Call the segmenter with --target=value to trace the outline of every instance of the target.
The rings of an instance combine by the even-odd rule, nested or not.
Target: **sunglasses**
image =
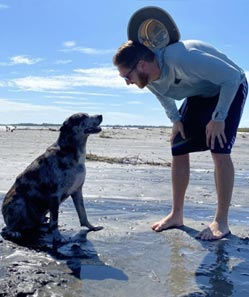
[[[135,70],[139,61],[137,61],[132,67],[126,74],[127,75],[125,75],[121,77],[125,79],[125,81],[130,81],[131,80],[130,77],[131,73]]]

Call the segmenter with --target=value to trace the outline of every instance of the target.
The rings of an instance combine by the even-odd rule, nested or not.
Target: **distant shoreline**
[[[61,124],[31,124],[27,123],[29,124],[22,124],[8,125],[0,124],[0,131],[6,131],[23,130],[45,130],[56,131],[60,130]],[[160,129],[165,129],[170,128],[172,127],[162,126],[153,126],[135,125],[101,125],[102,129],[151,129],[155,128]]]
[[[8,126],[23,127],[38,127],[50,127],[54,126],[57,127],[63,125],[61,124],[54,124],[44,123],[40,124],[32,123],[19,123],[17,124],[0,124],[0,127]],[[123,125],[116,124],[112,125],[101,125],[102,127],[113,128],[121,128],[123,127],[128,128],[132,127],[131,128],[135,127],[136,128],[144,128],[142,127],[149,128],[169,128],[172,126],[156,125]]]
[[[0,131],[29,130],[43,130],[58,131],[61,126],[61,124],[51,124],[45,123],[41,124],[29,123],[22,123],[18,124],[0,124]],[[103,125],[102,128],[121,129],[144,129],[163,128],[173,128],[170,126],[166,126],[140,125]],[[238,127],[238,132],[245,132],[245,133],[249,132],[249,127],[240,127],[239,129]]]

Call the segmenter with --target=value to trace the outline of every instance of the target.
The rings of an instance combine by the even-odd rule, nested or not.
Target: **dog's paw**
[[[101,226],[91,226],[93,227],[89,228],[89,231],[95,231],[93,232],[98,231],[99,231],[103,229],[105,227]]]
[[[21,233],[17,231],[9,230],[7,228],[3,228],[1,234],[4,239],[11,240],[18,240],[22,238],[22,234]]]
[[[61,234],[59,231],[60,230],[53,230],[52,235],[53,239],[53,243],[57,243],[62,244],[66,243],[67,241]]]

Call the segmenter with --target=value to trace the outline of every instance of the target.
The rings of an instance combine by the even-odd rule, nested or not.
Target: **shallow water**
[[[249,240],[239,227],[234,226],[236,235],[231,235],[226,239],[216,242],[202,242],[195,240],[194,236],[201,227],[201,221],[187,220],[188,225],[180,229],[173,229],[158,234],[150,230],[150,224],[156,217],[160,218],[162,213],[162,205],[153,201],[123,200],[106,199],[104,203],[90,200],[86,202],[91,221],[105,226],[102,231],[86,233],[80,231],[77,218],[71,200],[66,201],[61,209],[60,219],[61,231],[68,242],[54,251],[48,243],[44,252],[44,245],[37,249],[27,248],[4,240],[0,241],[1,263],[0,273],[2,296],[12,296],[8,288],[13,292],[24,292],[33,296],[51,296],[49,292],[56,296],[126,296],[238,296],[248,296],[243,294],[249,290],[248,266],[249,262]],[[189,206],[189,210],[199,211],[193,207]]]

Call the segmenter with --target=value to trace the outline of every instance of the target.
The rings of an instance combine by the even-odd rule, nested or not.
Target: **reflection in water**
[[[186,288],[188,288],[189,276],[193,273],[190,271],[188,271],[193,269],[193,265],[189,265],[189,261],[190,261],[189,257],[185,257],[182,252],[183,247],[186,246],[186,242],[184,238],[182,237],[175,237],[173,241],[169,243],[171,247],[170,261],[171,265],[169,271],[167,282],[167,286],[169,287],[170,291],[169,296],[179,296],[183,293],[186,292]]]
[[[84,280],[95,280],[99,281],[109,279],[117,280],[122,281],[127,281],[128,279],[127,275],[121,270],[111,266],[105,264],[98,259],[98,261],[94,264],[83,264],[81,260],[82,259],[72,258],[67,261],[67,265],[71,270],[73,275],[79,279]]]
[[[208,254],[204,261],[196,271],[196,278],[198,283],[203,291],[208,295],[205,296],[216,296],[223,297],[233,296],[233,290],[234,286],[231,280],[230,275],[229,258],[228,254],[225,250],[225,241],[219,241],[215,247],[213,252]]]
[[[112,279],[122,281],[127,281],[128,277],[125,275],[123,271],[113,267],[105,265],[82,265],[81,268],[81,273],[80,278],[82,279],[99,280]]]
[[[244,271],[241,262],[243,263],[241,252],[242,248],[238,248],[238,243],[242,240],[231,235],[229,240],[222,240],[213,242],[197,241],[186,241],[186,237],[182,236],[175,236],[173,241],[170,242],[171,249],[170,260],[171,265],[168,276],[167,282],[169,289],[169,296],[194,297],[206,296],[207,297],[221,297],[238,296],[237,284],[235,290],[235,282],[237,275],[239,278],[238,282],[242,285],[243,283],[243,289],[238,291],[242,292],[249,283],[242,280]],[[185,227],[181,228],[193,238],[196,233],[194,229]],[[200,243],[203,247],[198,257],[196,253],[196,243]],[[192,282],[194,278],[195,283]],[[199,290],[195,287],[198,286]],[[244,296],[243,294],[239,296]]]

